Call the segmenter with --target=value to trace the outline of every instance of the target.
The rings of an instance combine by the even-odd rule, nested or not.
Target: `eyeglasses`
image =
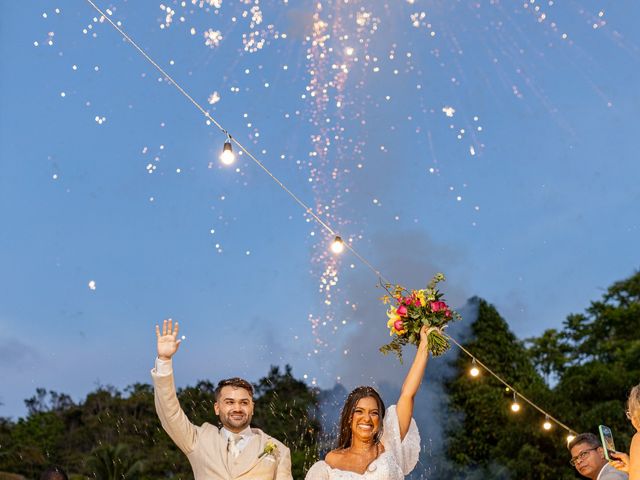
[[[590,452],[600,447],[594,447],[588,449],[581,452],[576,456],[571,458],[570,462],[569,462],[571,466],[575,466],[577,463],[581,462],[586,459]]]

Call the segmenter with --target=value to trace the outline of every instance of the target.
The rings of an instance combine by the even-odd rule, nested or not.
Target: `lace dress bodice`
[[[383,424],[384,429],[382,439],[385,451],[368,466],[367,470],[364,474],[332,468],[324,461],[316,462],[307,473],[305,480],[353,480],[357,479],[370,480],[401,480],[412,471],[417,462],[420,451],[420,437],[415,420],[411,420],[410,426],[405,438],[401,442],[396,406],[392,405],[387,409]]]

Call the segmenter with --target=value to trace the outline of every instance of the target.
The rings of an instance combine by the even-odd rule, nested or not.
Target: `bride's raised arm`
[[[414,403],[414,399],[422,380],[427,363],[428,357],[428,341],[427,326],[423,326],[420,332],[420,342],[412,364],[403,384],[397,404],[397,413],[401,440],[403,440],[409,428],[413,413]]]

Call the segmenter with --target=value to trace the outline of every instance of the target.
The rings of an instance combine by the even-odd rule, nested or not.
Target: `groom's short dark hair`
[[[236,388],[242,388],[248,391],[252,398],[254,393],[253,386],[247,381],[241,378],[237,377],[232,377],[234,378],[224,379],[219,382],[214,392],[215,400],[217,402],[219,398],[221,391],[224,387],[230,386]]]

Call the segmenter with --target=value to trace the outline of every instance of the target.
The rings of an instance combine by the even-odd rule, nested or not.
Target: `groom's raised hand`
[[[178,349],[181,342],[178,338],[179,325],[177,321],[174,325],[172,319],[164,319],[162,326],[162,332],[158,324],[156,326],[157,346],[158,358],[161,360],[170,360]]]

